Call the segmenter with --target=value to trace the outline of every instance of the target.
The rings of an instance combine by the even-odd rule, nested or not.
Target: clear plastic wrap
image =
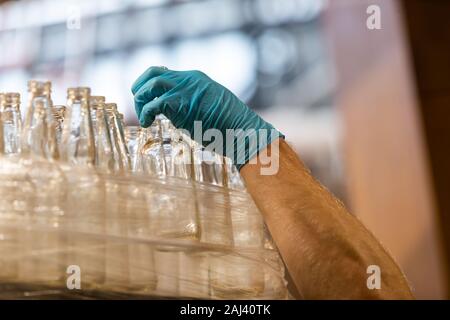
[[[85,166],[71,166],[51,161],[42,164],[42,160],[24,164],[19,158],[3,156],[0,160],[0,298],[179,298],[224,299],[284,299],[288,297],[284,275],[284,268],[278,253],[271,244],[260,215],[250,196],[244,191],[172,177],[156,177],[133,174],[109,175]],[[47,172],[54,172],[55,176],[43,182],[32,178],[28,168],[39,165],[45,167]],[[68,282],[79,267],[81,288],[70,289]],[[45,198],[47,206],[37,205]],[[52,183],[51,187],[41,184]]]

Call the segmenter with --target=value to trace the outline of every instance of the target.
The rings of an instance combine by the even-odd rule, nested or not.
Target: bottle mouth
[[[106,111],[111,112],[115,112],[113,113],[117,112],[117,104],[115,103],[106,103],[105,106],[104,105]]]
[[[51,91],[51,82],[49,81],[45,81],[31,80],[29,81],[28,82],[28,89],[31,93],[38,94],[46,95],[50,95]]]
[[[103,96],[90,96],[89,100],[90,106],[92,109],[103,108],[105,104],[105,97]]]
[[[11,92],[7,92],[9,93],[4,93],[0,94],[0,103],[3,105],[19,105],[20,103],[20,95],[19,93]]]
[[[67,98],[73,100],[84,100],[88,101],[90,98],[91,89],[87,87],[76,87],[74,88],[68,88],[67,91]]]

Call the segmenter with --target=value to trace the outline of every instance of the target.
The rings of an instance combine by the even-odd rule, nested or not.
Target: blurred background
[[[94,94],[106,96],[108,100],[117,103],[128,124],[137,124],[130,87],[133,82],[148,66],[161,65],[176,70],[200,69],[227,87],[252,107],[279,127],[299,150],[307,148],[316,149],[305,155],[305,159],[330,187],[343,198],[345,194],[341,185],[341,166],[338,159],[337,146],[339,131],[333,107],[334,83],[333,69],[320,26],[320,18],[326,8],[326,2],[321,0],[295,0],[289,1],[267,0],[225,0],[189,1],[158,0],[118,1],[70,1],[47,0],[43,1],[5,1],[0,9],[0,87],[2,91],[19,91],[25,94],[27,80],[32,78],[49,79],[53,82],[53,99],[55,104],[65,104],[66,88],[70,86],[89,86]]]
[[[72,86],[90,86],[94,95],[105,95],[110,102],[117,102],[127,124],[137,124],[130,87],[134,80],[150,65],[163,66],[176,70],[199,69],[227,87],[281,131],[320,181],[345,202],[352,212],[361,219],[393,255],[405,272],[418,298],[448,298],[449,286],[447,257],[450,245],[449,150],[441,138],[449,136],[449,73],[449,27],[444,14],[450,7],[445,1],[349,0],[103,0],[91,1],[47,0],[0,1],[0,92],[19,91],[26,102],[26,84],[29,79],[52,80],[54,104],[65,104],[66,88]],[[380,9],[381,29],[371,30],[366,23],[372,13],[367,8],[374,4]]]

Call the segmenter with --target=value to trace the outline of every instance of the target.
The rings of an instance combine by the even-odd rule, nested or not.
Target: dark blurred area
[[[449,79],[450,44],[449,7],[446,1],[354,0],[138,0],[78,1],[38,0],[0,1],[0,92],[15,91],[25,95],[27,79],[51,79],[55,104],[65,104],[66,87],[82,85],[91,87],[93,93],[106,96],[109,101],[117,102],[128,124],[137,124],[130,86],[148,66],[160,65],[177,70],[200,69],[227,87],[286,135],[287,139],[319,180],[345,202],[389,250],[405,272],[418,298],[449,298],[448,262],[450,213],[448,175],[450,146],[441,142],[449,137],[448,114],[450,98]],[[371,14],[368,9],[372,4],[380,8],[381,30],[371,30],[366,23]]]

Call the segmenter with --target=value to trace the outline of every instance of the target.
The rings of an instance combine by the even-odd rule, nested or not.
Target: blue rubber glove
[[[201,131],[205,133],[209,129],[218,129],[222,135],[223,142],[220,147],[216,144],[213,150],[220,154],[230,157],[239,169],[273,141],[279,137],[285,137],[271,125],[266,122],[235,96],[232,92],[199,71],[173,71],[163,67],[149,67],[135,82],[132,87],[136,112],[142,127],[147,127],[151,125],[157,115],[162,113],[173,123],[175,127],[187,130],[196,141],[206,146],[212,142],[205,142],[198,133],[198,122],[196,127],[193,121],[201,121]]]

